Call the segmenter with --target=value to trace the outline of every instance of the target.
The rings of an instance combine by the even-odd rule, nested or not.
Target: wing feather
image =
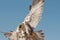
[[[26,17],[24,21],[24,23],[27,22],[32,28],[36,28],[36,27],[40,20],[42,15],[42,11],[44,2],[44,0],[33,0],[32,6],[31,4],[30,6],[30,11],[28,15]]]

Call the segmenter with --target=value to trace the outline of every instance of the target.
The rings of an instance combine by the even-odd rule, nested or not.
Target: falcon
[[[23,22],[19,25],[18,25],[16,30],[14,31],[8,32],[4,32],[4,35],[10,40],[44,40],[44,33],[41,31],[43,30],[35,31],[34,30],[37,26],[40,20],[41,20],[43,7],[44,3],[44,0],[33,0],[31,5],[29,7],[29,13],[25,18]]]

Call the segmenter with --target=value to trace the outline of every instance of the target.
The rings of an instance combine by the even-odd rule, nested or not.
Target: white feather
[[[36,28],[36,27],[40,20],[42,15],[42,11],[44,2],[41,1],[34,6],[32,8],[28,15],[26,17],[23,23],[28,22],[29,24],[32,28]]]

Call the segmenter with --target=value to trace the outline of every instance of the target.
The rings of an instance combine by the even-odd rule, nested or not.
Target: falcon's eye
[[[18,27],[21,28],[23,26],[21,25]]]

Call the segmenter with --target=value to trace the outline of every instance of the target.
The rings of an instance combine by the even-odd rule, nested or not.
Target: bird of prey
[[[44,32],[43,34],[42,30],[38,31],[34,31],[34,30],[37,26],[40,20],[41,20],[43,7],[44,3],[44,0],[33,0],[31,5],[29,7],[29,13],[25,18],[23,22],[19,25],[18,26],[16,30],[14,31],[9,32],[5,32],[4,35],[10,40],[44,40]]]

